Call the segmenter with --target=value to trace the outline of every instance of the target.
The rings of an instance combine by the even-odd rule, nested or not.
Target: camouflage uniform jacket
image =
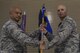
[[[24,45],[31,45],[29,46],[33,45],[31,46],[37,46],[39,43],[37,39],[34,38],[37,36],[38,36],[39,30],[34,31],[32,34],[28,34],[23,32],[20,28],[18,24],[14,21],[12,20],[10,20],[3,25],[0,37],[0,53],[25,53],[26,52],[24,48]],[[32,36],[32,38],[28,36],[28,35]]]
[[[63,21],[59,24],[57,34],[56,35],[52,35],[54,36],[53,39],[49,44],[48,48],[51,48],[53,45],[55,49],[55,53],[78,53],[79,45],[79,34],[77,33],[77,29],[76,24],[74,20],[68,16],[66,16]],[[53,34],[47,33],[47,35],[51,35]]]

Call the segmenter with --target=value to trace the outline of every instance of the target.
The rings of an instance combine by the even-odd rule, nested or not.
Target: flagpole
[[[41,34],[41,41],[44,41],[44,35],[42,31]],[[44,11],[41,13],[43,13],[42,22],[43,25],[45,23],[44,18]],[[43,49],[40,48],[40,53],[43,53]],[[43,8],[45,5],[46,4],[43,4]],[[44,8],[43,10],[45,10]]]
[[[52,34],[52,29],[49,22],[48,17],[46,15],[46,10],[45,5],[44,3],[41,9],[40,8],[39,19],[39,27],[40,25],[40,24],[44,24],[46,26],[45,29]],[[38,40],[45,41],[47,44],[48,40],[52,40],[50,39],[47,40],[45,34],[44,36],[43,32],[41,32],[40,39]],[[39,48],[39,53],[43,53],[43,49]],[[52,35],[49,36],[54,37]],[[46,43],[45,48],[47,45]],[[42,38],[42,36],[43,36],[43,37]]]
[[[43,18],[40,20],[42,20],[40,24],[44,24],[45,23],[44,18],[45,6],[45,5],[44,3],[41,10],[42,16],[39,18]],[[41,36],[40,41],[44,41],[44,36],[43,32],[41,32]],[[43,48],[42,50],[40,46],[39,48],[39,53],[43,53]],[[39,26],[40,26],[40,25],[39,24]],[[40,43],[40,45],[41,45],[41,44]]]
[[[42,31],[41,36],[41,41],[44,41],[44,35]],[[42,19],[42,24],[44,24],[44,15]],[[40,46],[40,53],[43,53],[43,48],[42,50]],[[40,45],[41,45],[41,44],[40,43]]]

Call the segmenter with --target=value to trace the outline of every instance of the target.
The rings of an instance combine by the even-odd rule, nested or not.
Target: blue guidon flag
[[[45,15],[46,11],[46,9],[44,5],[43,4],[42,8],[39,13],[39,24],[38,24],[40,27],[40,23],[41,24],[43,20],[42,20],[44,17],[44,22],[46,25],[46,30],[51,33],[53,32],[49,21],[47,16]]]

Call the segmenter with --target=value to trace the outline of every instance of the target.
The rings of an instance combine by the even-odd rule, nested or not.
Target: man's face
[[[61,5],[59,6],[58,7],[57,12],[59,17],[61,18],[59,19],[62,19],[67,15],[66,8],[65,6]]]
[[[22,13],[20,9],[18,8],[16,8],[12,10],[10,16],[11,14],[11,18],[17,22],[21,19]]]

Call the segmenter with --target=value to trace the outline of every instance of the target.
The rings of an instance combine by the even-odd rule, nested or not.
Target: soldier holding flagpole
[[[57,34],[55,35],[47,32],[45,31],[47,31],[43,25],[42,24],[42,28],[45,29],[41,31],[46,32],[46,36],[47,35],[54,35],[53,40],[50,41],[47,47],[49,48],[47,49],[54,47],[55,51],[55,53],[80,53],[79,50],[79,34],[77,32],[77,28],[76,23],[72,18],[67,15],[67,10],[66,6],[62,5],[59,5],[57,9],[57,12],[59,17],[61,21],[58,27]],[[41,44],[41,47],[43,45],[44,48],[44,45],[45,44]],[[43,40],[43,42],[44,42],[44,41]]]
[[[37,30],[30,34],[27,33],[23,31],[18,23],[20,20],[22,16],[22,11],[20,7],[16,6],[15,6],[11,8],[10,7],[9,16],[10,14],[10,19],[4,24],[1,31],[0,40],[0,53],[26,53],[27,51],[26,52],[23,46],[25,45],[34,46],[39,46],[39,42],[36,38],[36,41],[34,38],[39,35],[40,30]],[[29,37],[29,35],[30,35],[30,36]],[[31,36],[33,37],[30,37]]]

